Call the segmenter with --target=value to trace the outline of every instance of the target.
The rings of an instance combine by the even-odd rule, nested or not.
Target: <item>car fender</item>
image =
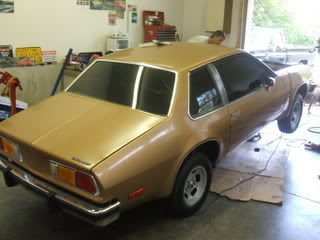
[[[289,81],[285,82],[290,84],[290,89],[289,102],[285,105],[287,105],[284,111],[279,117],[278,119],[280,119],[284,118],[288,116],[291,110],[295,97],[297,94],[301,94],[301,95],[304,99],[308,91],[308,83],[306,83],[312,79],[312,71],[310,67],[303,65],[296,65],[298,66],[294,66],[283,69],[287,74]]]
[[[212,143],[216,145],[218,149],[218,153],[212,155],[206,152],[204,153],[209,156],[209,158],[211,161],[212,166],[215,166],[219,161],[225,154],[227,150],[224,145],[222,141],[218,138],[212,138],[210,139],[205,139],[187,150],[181,157],[178,165],[176,168],[176,172],[174,180],[170,189],[170,193],[172,192],[174,185],[175,182],[179,171],[184,162],[194,153],[199,151],[203,152],[203,148],[206,144],[210,144]]]

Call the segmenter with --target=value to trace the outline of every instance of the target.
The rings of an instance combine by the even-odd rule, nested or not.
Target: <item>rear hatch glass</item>
[[[172,101],[175,83],[176,73],[169,71],[150,67],[134,64],[101,61],[97,61],[80,76],[67,91],[89,97],[95,98],[109,102],[123,105],[157,115],[168,115]]]

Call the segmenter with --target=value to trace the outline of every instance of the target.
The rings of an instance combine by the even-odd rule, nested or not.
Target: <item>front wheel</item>
[[[169,202],[174,213],[179,216],[189,216],[196,212],[201,206],[205,200],[207,196],[211,182],[212,172],[212,167],[209,158],[205,154],[201,153],[195,153],[184,162],[179,171],[176,180]]]
[[[299,94],[297,94],[294,100],[294,102],[289,115],[285,118],[281,119],[278,120],[278,124],[279,130],[285,133],[293,133],[298,127],[301,119],[303,108],[303,99],[301,95]]]

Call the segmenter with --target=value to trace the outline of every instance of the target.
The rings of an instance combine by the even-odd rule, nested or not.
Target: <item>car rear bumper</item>
[[[8,187],[12,187],[19,184],[47,200],[48,207],[55,209],[61,209],[96,226],[103,227],[118,219],[120,215],[120,201],[113,201],[101,206],[83,200],[46,182],[33,175],[7,160],[6,158],[0,155],[0,168],[3,173],[5,182]]]

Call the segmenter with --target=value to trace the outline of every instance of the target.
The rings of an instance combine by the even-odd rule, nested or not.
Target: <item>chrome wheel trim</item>
[[[196,166],[198,167],[193,168],[186,179],[184,186],[184,190],[183,194],[184,194],[183,198],[187,206],[193,206],[199,202],[203,195],[204,195],[207,183],[207,173],[204,167],[200,166]]]

